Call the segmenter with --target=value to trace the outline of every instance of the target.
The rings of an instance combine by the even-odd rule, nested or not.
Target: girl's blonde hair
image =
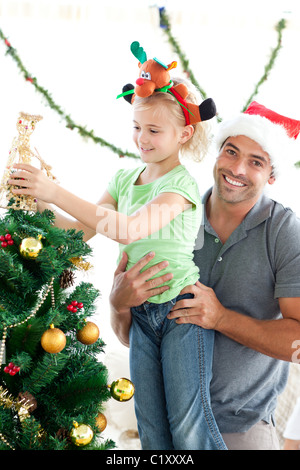
[[[209,147],[211,143],[211,127],[209,121],[193,124],[194,132],[191,138],[186,143],[182,144],[180,151],[181,157],[190,158],[196,162],[200,162],[208,152]],[[149,109],[153,104],[161,103],[168,107],[170,111],[182,126],[186,126],[185,118],[181,106],[175,97],[171,93],[163,92],[157,92],[146,98],[140,98],[136,95],[133,103],[134,109],[144,110]],[[197,97],[197,93],[192,84],[186,80],[181,78],[172,78],[174,86],[180,83],[184,83],[187,87],[189,91],[186,101],[191,102],[196,104],[200,104],[199,98]]]

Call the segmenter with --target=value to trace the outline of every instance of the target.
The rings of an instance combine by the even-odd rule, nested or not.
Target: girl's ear
[[[186,143],[193,135],[194,131],[194,127],[191,125],[186,125],[183,130],[180,138],[179,143],[182,144]]]

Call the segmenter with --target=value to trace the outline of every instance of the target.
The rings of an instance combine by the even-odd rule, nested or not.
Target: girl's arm
[[[48,203],[52,203],[66,212],[93,231],[101,234],[122,244],[128,244],[157,232],[183,211],[191,206],[190,202],[181,195],[174,193],[163,193],[158,196],[139,210],[130,216],[117,212],[115,206],[109,207],[102,205],[97,205],[86,201],[78,197],[49,180],[43,172],[27,164],[18,164],[14,167],[22,171],[18,171],[13,174],[10,183],[15,184],[14,178],[23,178],[22,187],[12,191],[16,194],[29,194]]]
[[[70,229],[74,229],[77,231],[84,231],[83,240],[86,242],[92,238],[96,235],[96,231],[80,222],[79,220],[69,218],[64,215],[56,210],[52,205],[41,200],[38,200],[38,211],[41,212],[48,209],[54,212],[55,216],[55,226],[66,230]],[[97,205],[106,205],[112,208],[115,207],[115,211],[117,208],[117,203],[109,193],[106,191],[102,196],[97,203]]]

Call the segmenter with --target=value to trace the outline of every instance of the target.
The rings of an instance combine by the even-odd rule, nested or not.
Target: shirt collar
[[[270,217],[274,206],[275,202],[264,194],[262,194],[260,198],[252,208],[247,214],[242,222],[239,227],[243,228],[244,230],[248,230],[257,226],[263,222]],[[207,200],[210,196],[212,192],[212,187],[203,195],[202,200],[204,207],[204,221],[205,229],[209,232],[215,234],[215,233],[209,222],[207,218],[206,209]]]

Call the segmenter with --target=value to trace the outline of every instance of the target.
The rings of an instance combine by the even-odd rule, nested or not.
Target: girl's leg
[[[160,339],[149,324],[148,317],[149,316],[143,306],[132,309],[132,324],[130,332],[130,363],[131,379],[135,386],[135,409],[141,443],[143,450],[168,450],[173,449],[172,438],[169,427],[163,381],[160,357]]]
[[[211,409],[209,390],[212,372],[212,364],[214,341],[214,332],[210,330],[205,330],[195,325],[179,325],[173,320],[168,320],[166,316],[172,307],[172,302],[160,305],[152,304],[146,304],[133,310],[133,319],[130,335],[130,351],[131,377],[136,388],[135,397],[135,407],[141,441],[143,449],[166,450],[174,449],[181,450],[212,450],[216,449],[225,450],[226,446],[220,433]]]
[[[167,405],[169,423],[174,449],[181,450],[226,450],[226,446],[220,433],[211,409],[209,388],[212,374],[212,364],[214,340],[214,330],[205,330],[195,325],[187,324],[177,325],[174,320],[166,320],[161,348],[161,356],[164,380],[164,386]]]

